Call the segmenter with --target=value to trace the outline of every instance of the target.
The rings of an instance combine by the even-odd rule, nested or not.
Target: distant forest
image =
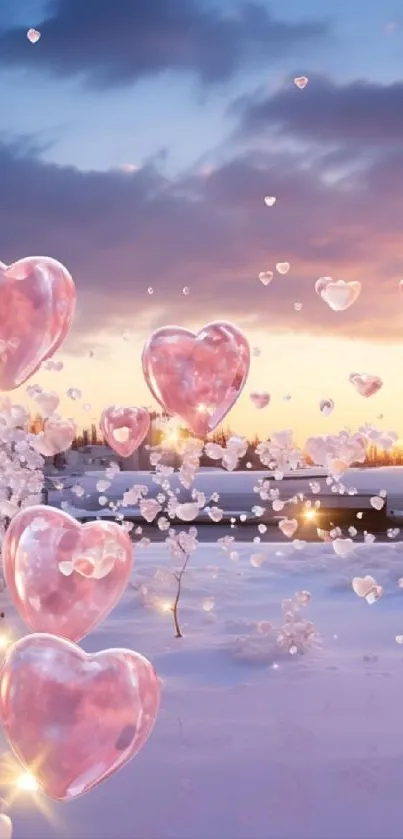
[[[365,463],[356,464],[361,467],[398,466],[403,466],[403,448],[396,447],[389,451],[380,450],[372,444],[367,450]],[[78,449],[90,445],[106,445],[97,425],[93,424],[88,428],[83,429],[73,441],[71,449]],[[264,469],[255,451],[258,444],[262,442],[256,435],[249,443],[248,451],[244,457],[239,461],[238,470],[248,468],[253,470]],[[207,439],[224,446],[229,438],[235,433],[228,428],[216,432]],[[43,420],[38,414],[32,421],[30,431],[37,434],[43,427]],[[202,456],[201,465],[214,465],[218,467],[219,463]],[[161,432],[157,432],[151,444],[158,445],[160,441]],[[307,454],[304,460],[307,466],[314,465]],[[159,416],[154,413],[153,418]]]

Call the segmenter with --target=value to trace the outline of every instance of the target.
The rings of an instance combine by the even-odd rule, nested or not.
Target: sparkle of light
[[[166,432],[163,436],[162,443],[163,447],[176,449],[179,445],[182,438],[181,433],[179,429],[173,429]]]
[[[39,787],[35,777],[29,772],[24,772],[17,778],[16,785],[19,789],[24,791],[33,793],[38,791]]]
[[[308,520],[313,520],[315,517],[316,516],[316,512],[313,510],[308,510],[304,513],[304,517]]]
[[[0,650],[4,650],[8,647],[11,642],[10,638],[5,634],[4,633],[0,633]]]

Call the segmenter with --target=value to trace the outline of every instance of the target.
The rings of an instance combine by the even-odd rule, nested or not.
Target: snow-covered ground
[[[257,492],[257,485],[268,476],[283,501],[302,492],[306,498],[312,498],[312,482],[318,484],[321,491],[315,493],[314,500],[322,500],[325,507],[331,498],[333,505],[351,506],[356,500],[349,498],[346,492],[342,498],[326,483],[327,471],[316,467],[311,469],[291,471],[285,474],[283,480],[275,480],[272,471],[252,472],[248,471],[230,472],[223,470],[199,470],[191,489],[184,489],[178,471],[170,476],[170,486],[182,503],[192,500],[192,489],[196,489],[209,499],[213,493],[219,493],[219,506],[231,515],[247,514],[253,518],[251,510],[260,501]],[[120,503],[126,491],[134,485],[145,485],[148,489],[148,497],[156,497],[161,490],[152,472],[133,472],[116,472],[108,481],[109,485],[106,491],[98,488],[104,481],[104,472],[87,472],[79,476],[61,475],[59,479],[52,478],[60,489],[49,492],[48,503],[57,507],[63,502],[65,509],[73,514],[75,510],[88,511],[90,515],[113,515],[108,506],[101,506],[100,498]],[[403,509],[403,467],[387,467],[371,469],[349,469],[342,481],[347,490],[353,487],[360,497],[360,509],[370,508],[370,497],[384,490],[390,495],[386,507]],[[139,514],[138,506],[131,504],[123,510],[127,516]],[[270,504],[265,520],[274,519]],[[400,495],[401,499],[395,503],[393,499]]]
[[[292,544],[230,545],[226,552],[219,544],[202,545],[191,557],[184,579],[179,614],[185,637],[174,639],[172,614],[163,608],[173,597],[172,561],[164,545],[136,546],[133,582],[111,617],[82,644],[93,652],[113,645],[134,648],[150,658],[163,681],[162,705],[155,730],[141,753],[119,773],[83,798],[65,805],[46,802],[46,812],[26,793],[12,811],[15,839],[241,839],[401,839],[403,740],[402,725],[403,649],[394,639],[403,633],[403,591],[396,582],[403,576],[403,550],[401,545],[358,545],[346,559],[336,555],[332,544],[309,544],[301,550]],[[317,636],[302,654],[290,654],[281,644],[282,600],[302,591],[310,591],[311,603],[301,607],[302,620],[314,622]],[[371,574],[384,589],[383,597],[371,606],[352,591],[351,578]],[[15,619],[4,593],[2,604],[9,622]]]
[[[242,494],[252,491],[258,480],[269,477],[274,478],[273,471],[268,470],[250,471],[241,470],[233,472],[228,472],[222,469],[202,468],[198,470],[195,483],[200,490],[207,492],[217,489],[226,494],[238,493]],[[383,488],[391,492],[403,492],[403,467],[395,466],[370,468],[350,468],[342,478],[343,485],[356,487],[360,491],[378,491]],[[78,483],[87,491],[93,488],[98,480],[105,477],[105,470],[99,471],[88,470],[79,474],[66,472],[62,472],[57,475],[52,475],[52,480],[59,480],[65,485],[70,487]],[[123,471],[117,473],[113,478],[113,488],[117,491],[132,483],[144,484],[152,488],[154,473],[142,471]],[[309,481],[318,480],[324,487],[328,471],[320,467],[313,467],[302,470],[292,470],[284,472],[285,483],[298,479],[309,487]],[[179,473],[175,473],[170,477],[174,488],[180,488]],[[276,481],[276,485],[281,486],[281,481]]]

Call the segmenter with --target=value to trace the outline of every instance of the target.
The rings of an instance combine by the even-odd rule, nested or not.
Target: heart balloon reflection
[[[150,419],[148,411],[144,408],[111,406],[103,410],[100,421],[100,429],[108,445],[118,454],[122,457],[128,457],[136,451],[146,437],[150,427]]]
[[[215,429],[231,409],[242,391],[248,375],[250,363],[250,351],[248,342],[240,330],[228,323],[216,322],[207,325],[197,334],[181,327],[169,326],[158,330],[151,335],[143,350],[142,361],[144,377],[152,394],[169,414],[181,417],[196,435],[204,436]]]
[[[0,266],[0,390],[7,391],[17,388],[33,375],[44,360],[53,355],[63,342],[71,327],[75,309],[76,295],[74,283],[66,268],[59,262],[48,257],[27,257],[9,266]]]
[[[25,624],[34,632],[49,632],[76,641],[81,639],[106,617],[119,600],[125,589],[132,569],[133,548],[128,534],[115,522],[96,521],[81,525],[65,512],[48,506],[37,505],[22,510],[12,519],[4,539],[2,549],[4,574],[13,602]]]
[[[27,770],[33,774],[47,796],[60,801],[70,800],[84,794],[113,773],[134,757],[149,737],[158,712],[160,691],[158,677],[149,661],[136,652],[114,648],[91,656],[64,639],[45,634],[33,634],[20,640],[7,651],[0,673],[0,712],[5,732],[14,752]]]

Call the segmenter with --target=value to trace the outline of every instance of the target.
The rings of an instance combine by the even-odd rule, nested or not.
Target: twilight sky
[[[234,431],[267,436],[273,430],[292,426],[300,443],[309,433],[324,433],[384,416],[378,424],[402,433],[403,298],[397,287],[403,272],[403,10],[395,0],[343,0],[333,7],[318,0],[53,0],[2,0],[0,7],[0,79],[2,114],[0,125],[0,259],[7,263],[31,254],[50,255],[66,264],[76,281],[79,303],[74,329],[58,357],[66,363],[62,373],[41,373],[34,380],[60,393],[72,386],[81,388],[92,409],[88,415],[65,398],[62,408],[81,422],[97,417],[107,403],[153,405],[141,375],[140,358],[143,342],[154,328],[172,323],[197,329],[213,319],[231,320],[244,330],[252,347],[259,347],[244,394],[229,418]],[[317,277],[362,281],[362,296],[348,312],[334,314],[313,290]],[[368,401],[359,396],[347,379],[353,370],[382,376],[384,388]],[[265,288],[258,280],[259,271],[272,269],[278,261],[289,261],[292,269]],[[259,412],[248,399],[250,391],[267,391],[273,396],[270,407]],[[333,397],[337,408],[329,419],[319,413],[320,398]],[[29,26],[43,33],[35,46],[25,38]],[[299,91],[292,82],[297,75],[309,76],[309,86]],[[274,208],[264,207],[265,194],[278,197]],[[14,396],[25,401],[24,388]]]

